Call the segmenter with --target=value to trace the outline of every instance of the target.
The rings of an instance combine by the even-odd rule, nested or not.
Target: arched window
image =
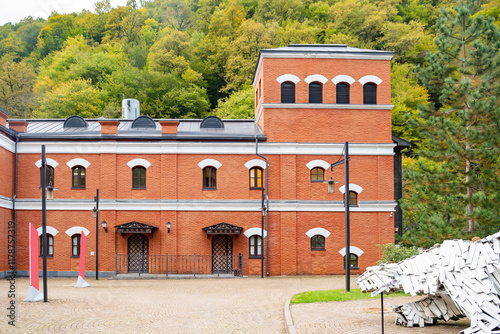
[[[54,187],[54,169],[52,166],[46,165],[45,174],[45,182],[46,187]],[[39,170],[42,171],[42,168]],[[40,176],[42,175],[40,172]]]
[[[311,182],[322,182],[324,179],[324,169],[320,167],[316,167],[311,169]]]
[[[209,166],[204,168],[203,169],[203,189],[216,189],[217,187],[216,180],[216,176],[217,170],[215,167]]]
[[[256,256],[261,257],[262,255],[262,237],[258,235],[254,235],[249,238],[249,256]]]
[[[321,103],[323,102],[322,97],[322,91],[323,86],[321,83],[317,82],[313,82],[309,84],[309,103]]]
[[[72,187],[75,188],[80,188],[84,189],[86,184],[86,169],[81,166],[77,166],[72,169],[73,178],[72,179]]]
[[[146,168],[145,168],[141,166],[137,166],[132,169],[133,179],[133,183],[132,188],[137,188],[142,189],[146,188]]]
[[[256,167],[254,167],[249,170],[249,176],[250,188],[262,188],[263,186],[263,172],[262,168]]]
[[[350,267],[353,269],[357,269],[359,268],[358,261],[358,255],[351,253],[350,260]],[[346,269],[346,258],[344,255],[344,269]]]
[[[364,84],[363,89],[363,104],[377,104],[377,85],[374,83],[369,82],[369,83]]]
[[[319,234],[317,235],[312,236],[311,241],[311,250],[325,250],[325,237]]]
[[[53,257],[54,253],[54,239],[53,235],[46,233],[47,247],[47,256]],[[41,257],[43,255],[42,251],[43,243],[43,235],[40,235],[39,240],[39,244],[40,244],[39,248]]]
[[[349,191],[349,204],[350,206],[354,206],[358,205],[358,193],[354,191]],[[343,196],[343,200],[345,203],[345,193]]]
[[[281,83],[281,103],[295,103],[295,84],[292,82],[288,81]]]
[[[345,82],[341,82],[336,85],[336,103],[339,104],[350,104],[350,85]]]
[[[76,234],[72,236],[72,256],[75,257],[79,257],[80,255],[80,246],[81,234]]]

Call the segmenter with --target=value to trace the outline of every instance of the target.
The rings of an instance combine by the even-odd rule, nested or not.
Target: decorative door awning
[[[221,223],[203,228],[207,233],[207,238],[211,235],[225,234],[228,235],[234,235],[238,236],[244,228],[225,223]]]
[[[158,228],[157,227],[133,221],[133,222],[128,223],[116,226],[114,227],[117,228],[119,233],[124,237],[124,234],[129,233],[145,233],[143,234],[150,233],[152,238],[153,236],[154,230]]]

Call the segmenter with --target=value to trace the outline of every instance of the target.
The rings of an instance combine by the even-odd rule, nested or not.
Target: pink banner
[[[30,286],[32,286],[39,291],[39,257],[38,255],[39,251],[38,232],[30,222],[29,225],[29,266]]]
[[[80,256],[79,271],[79,275],[82,279],[86,278],[84,277],[85,271],[85,265],[86,245],[86,235],[85,235],[82,230],[80,241]]]

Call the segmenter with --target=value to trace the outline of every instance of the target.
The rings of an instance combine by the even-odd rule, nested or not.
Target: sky
[[[99,0],[0,0],[0,25],[3,25],[8,22],[17,23],[22,19],[29,16],[38,17],[47,19],[51,12],[55,11],[61,14],[65,14],[73,12],[79,12],[85,9],[94,12],[94,3]],[[126,4],[127,0],[110,0],[112,7],[122,6]]]

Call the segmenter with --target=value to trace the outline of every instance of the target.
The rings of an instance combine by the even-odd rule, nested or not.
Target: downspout
[[[14,195],[12,201],[14,217],[14,252],[15,250],[14,257],[14,265],[13,270],[15,276],[17,272],[17,246],[16,242],[17,238],[17,220],[16,201],[18,189],[18,147],[19,135],[20,134],[16,133],[15,138],[15,163],[14,170],[15,174],[14,183]]]
[[[262,155],[261,156],[258,152],[258,138],[256,135],[255,140],[256,138],[256,155],[262,158],[266,161],[266,185],[265,189],[266,195],[266,206],[267,210],[266,219],[266,229],[267,233],[266,244],[266,275],[269,276],[269,223],[269,207],[268,186],[268,159]]]

